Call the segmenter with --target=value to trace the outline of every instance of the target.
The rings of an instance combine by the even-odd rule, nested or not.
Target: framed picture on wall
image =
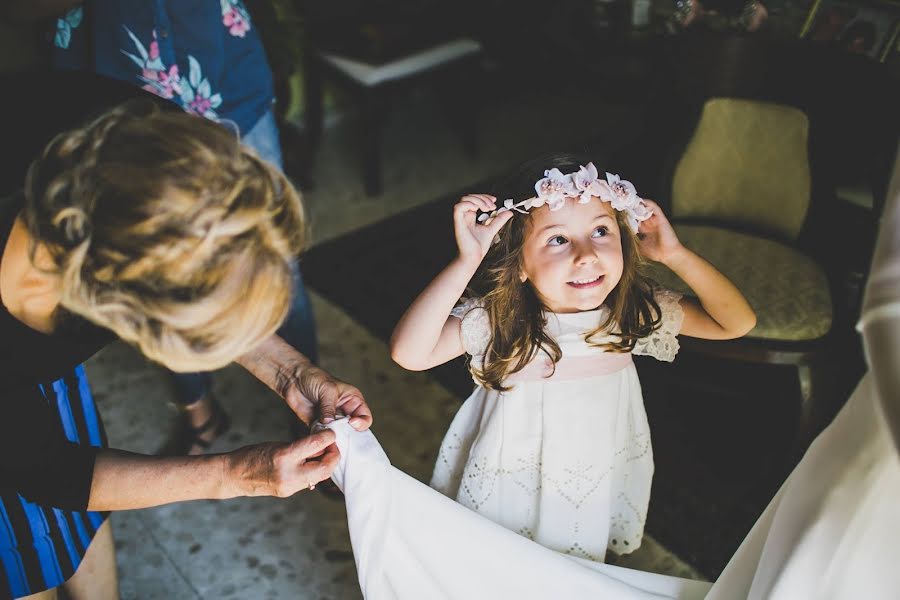
[[[816,41],[840,44],[849,52],[868,55],[874,59],[884,61],[889,57],[896,44],[897,33],[900,26],[900,0],[878,0],[862,1],[832,0],[816,0],[811,7],[801,31],[800,37]]]

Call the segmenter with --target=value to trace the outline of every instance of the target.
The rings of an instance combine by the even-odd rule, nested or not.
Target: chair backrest
[[[672,215],[679,218],[698,218],[731,223],[751,229],[760,230],[790,239],[796,239],[802,229],[810,205],[811,181],[808,151],[809,121],[805,113],[797,108],[762,101],[731,98],[713,98],[706,102],[694,133],[676,166],[672,186]]]

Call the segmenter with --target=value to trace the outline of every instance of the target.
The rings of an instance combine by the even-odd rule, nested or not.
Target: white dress
[[[504,383],[514,383],[512,390],[501,393],[478,386],[455,417],[443,441],[430,486],[498,524],[556,551],[602,563],[608,549],[620,555],[639,548],[645,523],[654,466],[649,431],[639,380],[630,354],[610,353],[588,344],[583,338],[606,318],[607,307],[594,311],[569,314],[548,314],[547,331],[559,345],[563,356],[551,378],[545,378],[548,359],[543,354]],[[662,312],[661,327],[635,347],[634,354],[650,355],[660,360],[673,361],[678,349],[677,337],[683,317],[678,294],[662,290],[655,295]],[[462,342],[474,365],[480,365],[491,334],[486,311],[471,299],[453,311],[461,319]]]
[[[900,538],[900,462],[897,437],[900,396],[900,208],[900,154],[894,173],[893,189],[883,220],[858,328],[862,333],[869,369],[834,421],[819,435],[754,526],[713,587],[707,600],[791,600],[800,599],[833,600],[892,600],[900,598],[900,570],[895,552]]]

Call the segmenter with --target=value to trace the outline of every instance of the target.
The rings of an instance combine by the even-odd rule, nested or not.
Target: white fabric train
[[[900,152],[898,155],[866,291],[860,323],[869,370],[831,425],[820,434],[769,505],[713,587],[707,600],[749,599],[784,600],[810,599],[823,600],[893,600],[900,597],[900,574],[895,553],[900,533],[900,462],[896,453],[900,443],[900,338]]]
[[[361,587],[366,600],[500,600],[513,597],[517,600],[578,599],[607,600],[644,600],[668,598],[691,600],[704,598],[710,584],[581,560],[549,550],[486,519],[393,467],[372,432],[356,432],[343,418],[328,425],[336,434],[342,461],[332,478],[345,493],[349,530]]]

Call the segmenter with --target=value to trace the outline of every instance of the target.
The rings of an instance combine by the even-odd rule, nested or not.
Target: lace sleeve
[[[673,362],[680,346],[677,337],[681,329],[684,314],[680,304],[681,294],[668,290],[661,289],[656,291],[654,295],[661,311],[661,322],[659,328],[650,335],[637,341],[632,353],[636,355],[645,355],[652,356],[660,361]]]
[[[481,357],[486,351],[491,335],[489,316],[482,303],[478,298],[465,299],[451,311],[451,316],[461,319],[461,335],[463,346],[466,352],[474,357]]]

